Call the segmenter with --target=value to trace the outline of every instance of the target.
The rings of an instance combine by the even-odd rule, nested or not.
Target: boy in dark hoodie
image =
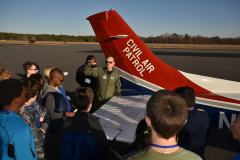
[[[107,159],[107,139],[103,129],[97,117],[96,117],[89,113],[91,109],[94,95],[93,89],[87,87],[87,88],[83,87],[76,90],[75,94],[73,98],[73,101],[77,109],[75,116],[64,121],[63,126],[62,133],[67,133],[67,137],[62,138],[62,143],[61,158],[72,159],[76,155],[75,159],[84,159],[85,158],[98,160],[99,159]],[[83,136],[78,137],[79,133]],[[69,141],[70,138],[74,141]],[[78,148],[74,147],[78,145]],[[71,154],[68,153],[71,152]]]

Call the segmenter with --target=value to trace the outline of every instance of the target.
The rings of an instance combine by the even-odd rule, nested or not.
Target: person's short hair
[[[115,58],[111,55],[110,55],[106,57],[106,59],[112,57],[113,58],[113,62],[115,62]]]
[[[6,79],[8,80],[1,81],[0,84],[0,106],[6,106],[10,105],[14,98],[19,97],[21,96],[23,89],[23,85],[21,81],[16,79]]]
[[[0,81],[4,81],[3,80],[12,78],[12,76],[10,72],[11,71],[6,70],[8,69],[0,68]]]
[[[41,74],[40,73],[36,73],[36,74],[29,75],[31,76],[28,78],[33,79],[39,81],[43,79]]]
[[[161,90],[159,91],[154,93],[148,101],[147,104],[147,110],[146,108],[147,116],[151,121],[151,125],[158,135],[166,139],[168,139],[173,136],[179,133],[179,132],[182,128],[184,125],[188,115],[188,109],[185,100],[179,95],[178,94],[168,90]]]
[[[54,74],[59,74],[64,75],[63,72],[63,71],[58,68],[53,68],[50,73],[50,79],[51,79],[56,75]]]
[[[41,88],[41,85],[37,80],[28,78],[27,79],[23,79],[22,82],[25,90],[26,96],[26,101],[27,101],[31,98],[35,97],[39,92]]]
[[[134,141],[132,145],[132,149],[135,150],[140,151],[149,146],[150,146],[151,142],[151,132],[150,127],[148,127],[146,122],[144,117],[144,119],[143,119],[139,122],[137,127],[136,130],[135,134],[136,136]]]
[[[86,59],[86,62],[88,62],[88,60],[97,59],[92,55],[88,55]]]
[[[29,79],[34,80],[37,82],[40,88],[40,91],[43,87],[43,84],[44,82],[41,74],[39,73],[34,74],[30,75]]]
[[[79,111],[86,110],[89,104],[93,102],[94,94],[93,90],[91,88],[87,87],[81,87],[83,88],[78,88],[75,93],[73,98],[73,102],[75,106]]]
[[[50,73],[52,69],[57,68],[55,67],[49,67],[45,69],[44,72],[44,77],[48,80],[50,80]]]
[[[190,108],[194,107],[195,103],[195,98],[196,100],[195,96],[195,92],[194,89],[188,86],[184,86],[186,87],[181,87],[174,89],[174,93],[175,92],[181,95],[185,100],[188,106],[188,108]]]
[[[37,67],[35,68],[39,70],[39,67],[37,63],[30,61],[28,61],[23,64],[23,68],[26,74],[29,68],[30,69],[32,65],[35,65]]]

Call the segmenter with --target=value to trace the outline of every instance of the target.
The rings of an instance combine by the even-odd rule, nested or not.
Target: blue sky
[[[111,8],[117,11],[136,33],[140,36],[156,36],[167,33],[188,34],[193,36],[198,35],[209,37],[217,36],[222,37],[240,37],[240,0],[83,0],[85,1],[77,0],[0,0],[0,32],[5,32],[37,34],[54,34],[58,35],[62,34],[67,35],[95,35],[90,24],[86,19],[89,16],[93,14],[111,9]]]

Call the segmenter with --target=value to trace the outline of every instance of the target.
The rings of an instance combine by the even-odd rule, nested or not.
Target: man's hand
[[[40,122],[43,122],[44,121],[44,117],[42,115],[40,118]]]
[[[74,117],[75,113],[73,112],[65,112],[65,115],[68,117]]]
[[[96,66],[97,63],[96,60],[88,60],[88,65],[91,66]]]
[[[44,133],[45,135],[45,132],[42,128],[38,128]]]

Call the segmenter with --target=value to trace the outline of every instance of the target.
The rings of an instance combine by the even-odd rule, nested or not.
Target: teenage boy
[[[55,68],[51,70],[50,74],[50,78],[49,83],[43,90],[41,94],[42,100],[42,104],[45,108],[47,110],[51,113],[51,116],[52,122],[56,122],[53,120],[66,119],[66,117],[72,117],[74,116],[74,112],[71,112],[72,109],[71,108],[70,103],[67,98],[65,94],[65,93],[61,87],[58,87],[63,83],[64,79],[64,75],[63,72],[59,69],[57,68]],[[55,129],[59,130],[61,128],[61,125],[53,123],[57,126],[53,126],[51,123],[50,129]],[[56,128],[56,127],[60,127],[60,128]]]
[[[91,88],[87,88],[83,87],[85,88],[80,88],[76,90],[73,100],[75,105],[77,109],[75,116],[65,121],[64,120],[63,126],[62,133],[81,133],[85,138],[86,136],[86,146],[84,146],[83,142],[77,142],[77,138],[75,139],[75,143],[79,143],[78,145],[74,145],[74,146],[78,146],[80,148],[75,148],[69,149],[71,153],[65,151],[65,150],[61,151],[62,154],[66,152],[66,156],[71,160],[70,156],[79,155],[78,159],[84,159],[84,156],[95,159],[102,159],[104,156],[106,160],[107,154],[107,139],[103,129],[97,118],[88,112],[91,110],[94,94],[93,90]],[[75,153],[78,152],[82,152],[82,155],[80,154]],[[96,141],[96,145],[93,145],[95,141]],[[93,141],[88,139],[92,139],[90,138],[94,139]],[[71,147],[74,144],[70,144]],[[85,151],[83,151],[83,148],[85,148]],[[102,152],[97,152],[97,151],[101,151]]]
[[[168,160],[201,160],[201,157],[194,153],[190,151],[184,149],[177,145],[176,136],[182,128],[186,122],[188,113],[187,110],[187,106],[185,100],[178,94],[171,91],[166,90],[162,90],[153,94],[147,103],[147,107],[146,112],[147,115],[145,119],[147,124],[151,129],[151,144],[149,148],[130,157],[126,160],[155,160],[159,159]]]
[[[188,115],[187,122],[184,126],[182,130],[180,131],[178,143],[179,145],[180,146],[197,154],[203,158],[205,146],[206,146],[206,142],[208,134],[208,132],[210,124],[210,119],[208,115],[205,111],[196,109],[194,108],[195,104],[195,93],[194,89],[188,86],[184,86],[186,87],[179,87],[173,91],[181,95],[185,100],[187,104],[188,108]]]
[[[34,140],[32,131],[28,125],[19,114],[19,108],[24,105],[26,99],[25,96],[25,91],[22,84],[20,80],[12,79],[8,79],[0,82],[0,104],[3,109],[0,113],[0,159],[6,160],[11,159],[22,160],[22,159],[26,160],[30,160],[37,159],[35,148]]]
[[[46,110],[50,112],[51,116],[51,119],[48,132],[46,137],[48,145],[48,151],[47,155],[48,159],[57,159],[56,156],[58,156],[56,150],[59,139],[60,133],[59,133],[61,129],[63,121],[70,117],[74,117],[75,113],[70,111],[72,110],[69,102],[65,94],[65,93],[61,87],[59,87],[63,82],[64,78],[64,74],[63,73],[60,69],[56,68],[55,68],[51,70],[49,84],[45,86],[41,93],[42,102],[42,106],[44,106]]]

